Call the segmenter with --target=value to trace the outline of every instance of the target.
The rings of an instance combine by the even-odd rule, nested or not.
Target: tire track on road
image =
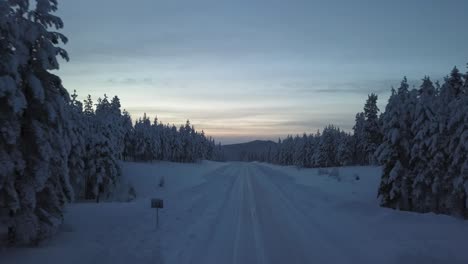
[[[251,177],[255,177],[250,173],[250,167],[249,167],[245,176],[246,178],[247,191],[248,195],[247,206],[249,207],[249,211],[252,223],[252,227],[254,236],[256,252],[257,259],[257,263],[261,264],[268,263],[266,260],[265,250],[261,233],[261,227],[259,221],[256,206],[257,208],[257,203],[254,197],[254,194],[252,186]]]
[[[327,248],[332,251],[346,252],[348,255],[340,260],[340,263],[365,263],[361,256],[350,252],[356,252],[355,248],[341,242],[342,240],[329,230],[331,229],[324,224],[319,222],[318,221],[311,212],[307,212],[300,209],[292,199],[290,199],[291,193],[287,194],[284,190],[286,186],[279,186],[277,182],[275,182],[269,174],[274,173],[284,177],[291,177],[288,175],[270,168],[266,168],[260,165],[255,165],[255,169],[259,171],[259,175],[262,175],[263,182],[272,187],[271,190],[275,193],[278,198],[282,200],[284,204],[295,217],[291,218],[297,226],[302,228],[306,233],[313,235],[319,234],[322,239],[321,242],[327,243]],[[289,187],[293,187],[294,187],[295,183],[291,182]],[[312,226],[316,227],[313,229],[310,227]],[[291,188],[291,192],[295,189]],[[341,247],[344,250],[340,250]]]

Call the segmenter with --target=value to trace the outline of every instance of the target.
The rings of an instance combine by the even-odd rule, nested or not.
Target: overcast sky
[[[468,0],[438,0],[402,0],[282,1],[162,0],[59,0],[59,14],[65,22],[64,31],[70,41],[66,46],[71,58],[69,63],[62,62],[60,74],[68,91],[76,89],[82,99],[89,93],[96,99],[106,93],[110,96],[119,95],[124,106],[136,119],[145,112],[152,117],[157,115],[162,122],[181,124],[188,118],[196,127],[224,143],[241,142],[253,139],[271,139],[290,134],[315,131],[331,122],[347,130],[352,128],[356,112],[361,111],[368,93],[379,93],[381,109],[388,98],[388,92],[392,85],[397,86],[405,74],[415,85],[426,74],[436,79],[444,77],[455,65],[465,71],[468,58]]]

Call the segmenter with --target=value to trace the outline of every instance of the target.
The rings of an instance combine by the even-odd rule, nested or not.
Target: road
[[[101,264],[105,263],[122,264],[135,263],[156,264],[267,263],[295,264],[314,263],[402,264],[425,263],[443,264],[447,263],[468,264],[468,221],[441,215],[404,212],[379,207],[375,192],[378,186],[379,169],[367,167],[340,168],[340,180],[324,175],[319,175],[316,169],[299,170],[289,167],[270,166],[266,164],[233,162],[227,163],[204,162],[197,164],[162,163],[154,164],[140,163],[125,163],[123,173],[137,190],[138,198],[131,202],[76,203],[68,205],[64,223],[56,236],[37,247],[0,250],[0,263],[26,264],[39,263]],[[156,211],[150,207],[150,198],[164,198],[164,209],[160,210],[160,227],[156,227]],[[162,176],[166,179],[164,188],[157,185]],[[360,174],[360,181],[355,180],[355,174]]]
[[[334,227],[325,216],[320,217],[313,213],[321,199],[327,199],[321,194],[311,194],[310,190],[304,190],[297,186],[289,176],[267,167],[254,163],[230,163],[206,176],[207,182],[171,197],[176,202],[183,205],[168,218],[179,220],[163,225],[167,235],[163,240],[168,242],[163,247],[166,263],[285,263],[362,263],[362,257],[356,254],[357,246],[343,244],[343,237],[337,237]]]

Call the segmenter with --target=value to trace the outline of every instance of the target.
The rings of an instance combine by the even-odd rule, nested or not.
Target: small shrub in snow
[[[360,176],[358,174],[354,174],[354,177],[356,181],[359,181],[360,180]]]
[[[158,186],[161,188],[164,187],[165,183],[165,179],[163,175],[159,180]]]

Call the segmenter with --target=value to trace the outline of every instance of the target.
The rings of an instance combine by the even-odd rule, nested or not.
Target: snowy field
[[[124,181],[130,182],[136,189],[137,199],[131,202],[76,203],[68,206],[65,223],[60,233],[49,241],[42,243],[39,248],[20,248],[0,251],[0,263],[97,263],[303,263],[468,263],[468,222],[448,216],[402,212],[379,207],[376,194],[381,168],[371,167],[351,167],[339,169],[339,175],[329,175],[317,169],[300,169],[256,163],[227,163],[205,162],[198,164],[179,164],[162,162],[152,164],[124,163]],[[150,198],[164,198],[165,208],[160,211],[160,228],[156,228],[156,211],[150,208]],[[164,178],[164,187],[159,187],[160,179]]]

